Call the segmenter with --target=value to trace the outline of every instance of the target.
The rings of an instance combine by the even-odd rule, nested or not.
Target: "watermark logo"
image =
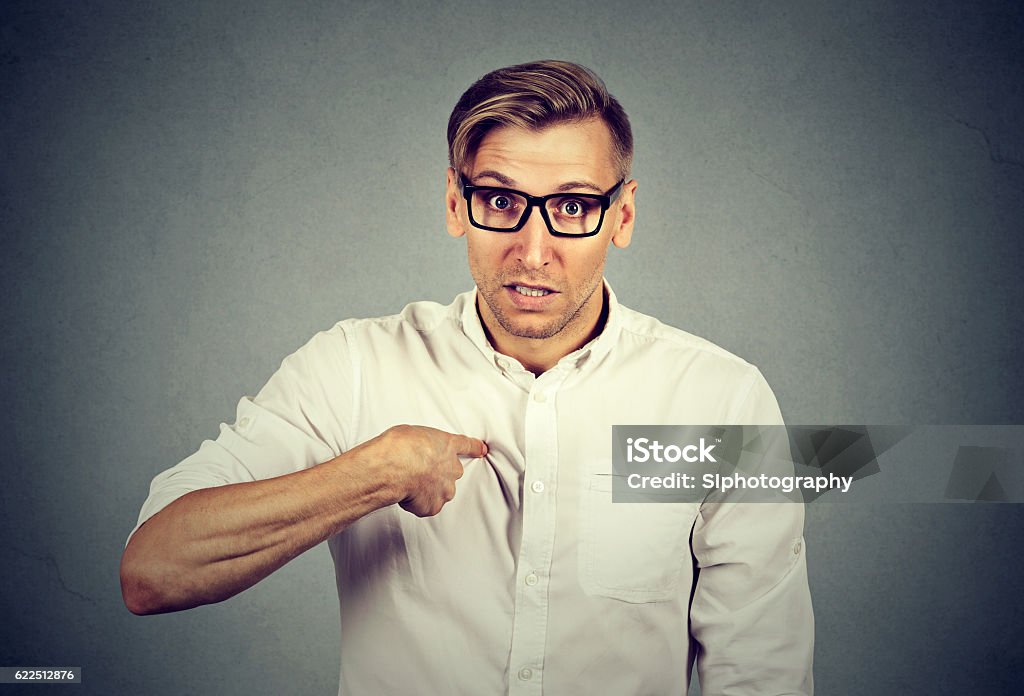
[[[612,493],[614,502],[812,502],[821,498],[833,502],[897,503],[980,502],[1024,503],[1024,426],[891,426],[879,425],[791,426],[625,425],[612,427]]]
[[[698,443],[681,446],[676,444],[662,445],[659,441],[642,438],[627,438],[627,463],[646,463],[650,461],[657,463],[676,463],[682,461],[691,463],[718,462],[711,453],[716,444],[707,444],[706,439],[701,437]]]

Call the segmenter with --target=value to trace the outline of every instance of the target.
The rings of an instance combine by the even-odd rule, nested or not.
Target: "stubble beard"
[[[485,302],[501,328],[510,335],[521,338],[536,339],[547,339],[556,336],[576,322],[585,305],[601,285],[600,281],[603,275],[603,268],[599,267],[593,276],[576,288],[571,294],[581,299],[573,306],[567,307],[563,312],[546,323],[538,326],[528,322],[518,321],[506,313],[502,305],[503,295],[506,291],[505,285],[507,281],[498,276],[489,277],[486,283],[477,282],[478,289]],[[514,277],[520,278],[527,277],[528,273],[520,273]],[[544,284],[542,279],[536,279],[537,284]]]

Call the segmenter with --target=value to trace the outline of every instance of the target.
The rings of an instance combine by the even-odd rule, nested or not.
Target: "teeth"
[[[533,297],[538,297],[550,294],[549,290],[531,288],[523,286],[515,286],[515,290],[520,294]]]

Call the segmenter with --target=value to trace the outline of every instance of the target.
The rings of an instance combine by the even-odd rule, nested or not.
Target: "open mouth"
[[[543,288],[539,288],[521,285],[512,285],[511,288],[516,292],[524,296],[531,297],[540,297],[554,293],[553,291]]]

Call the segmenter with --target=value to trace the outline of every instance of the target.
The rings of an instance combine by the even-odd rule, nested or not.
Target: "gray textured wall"
[[[310,335],[345,317],[393,313],[413,298],[446,301],[471,285],[462,244],[444,234],[442,207],[446,117],[462,89],[489,68],[541,57],[562,57],[593,66],[625,105],[636,129],[639,218],[632,248],[611,253],[608,275],[623,302],[713,340],[762,367],[791,423],[1022,423],[1022,214],[1024,210],[1024,15],[1018,2],[557,3],[422,2],[388,3],[5,2],[0,23],[0,198],[3,415],[1,664],[82,665],[87,683],[75,693],[334,693],[339,630],[329,556],[320,546],[233,601],[177,615],[135,618],[120,605],[118,557],[153,475],[190,453]],[[816,504],[807,510],[808,555],[818,620],[816,679],[821,694],[1008,694],[1021,675],[1022,506],[881,506],[871,509]]]

